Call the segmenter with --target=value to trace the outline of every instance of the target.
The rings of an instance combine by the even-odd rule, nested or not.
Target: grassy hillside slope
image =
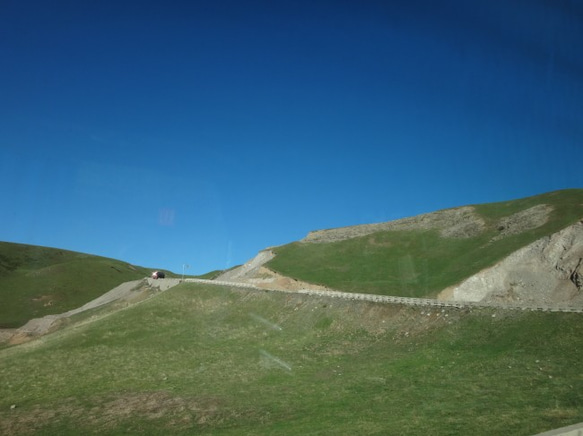
[[[31,319],[51,314],[60,313],[79,307],[124,282],[138,279],[150,274],[150,270],[112,259],[58,249],[3,242],[0,243],[0,328],[8,328],[19,327]]]
[[[145,302],[94,321],[71,327],[27,344],[0,351],[0,435],[151,434],[263,435],[416,434],[528,435],[583,421],[583,380],[579,366],[583,344],[583,325],[580,314],[519,312],[439,310],[310,297],[306,295],[239,290],[206,285],[182,284]]]
[[[477,236],[466,238],[441,237],[437,230],[382,231],[369,235],[341,241],[322,243],[298,242],[275,248],[276,257],[266,265],[278,273],[304,281],[326,286],[343,291],[414,297],[434,296],[440,291],[494,264],[518,249],[540,238],[559,231],[583,218],[583,189],[571,189],[518,200],[473,206],[485,222],[485,230]],[[500,233],[499,220],[541,204],[551,205],[553,209],[547,222],[540,227],[493,241]]]

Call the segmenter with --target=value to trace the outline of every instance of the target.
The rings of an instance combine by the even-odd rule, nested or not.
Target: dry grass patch
[[[122,427],[130,421],[137,431],[141,426],[164,429],[169,432],[200,428],[219,426],[226,421],[238,419],[245,415],[245,411],[237,411],[227,406],[227,402],[215,397],[190,397],[178,396],[162,391],[142,392],[121,393],[117,395],[97,396],[82,400],[75,398],[64,399],[50,406],[40,405],[21,408],[16,405],[11,410],[9,418],[0,420],[0,434],[5,436],[37,434],[49,429],[59,428],[61,424],[66,428],[75,427],[81,433],[108,432]]]

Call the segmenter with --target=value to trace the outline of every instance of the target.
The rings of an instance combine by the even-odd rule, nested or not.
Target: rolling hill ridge
[[[583,381],[580,370],[583,330],[580,313],[508,310],[495,306],[428,307],[330,297],[326,289],[339,289],[349,293],[439,297],[450,286],[458,287],[480,274],[502,269],[502,284],[512,269],[532,263],[531,273],[560,274],[576,288],[578,283],[583,191],[571,190],[500,204],[471,206],[408,219],[407,227],[363,231],[348,228],[354,237],[328,238],[347,229],[325,231],[319,237],[261,251],[256,258],[215,278],[214,282],[185,282],[123,307],[108,305],[76,313],[56,331],[19,345],[0,347],[0,433],[8,435],[153,434],[261,435],[266,434],[417,434],[532,435],[583,421]],[[77,266],[85,255],[46,253],[71,260],[63,262],[24,259],[6,274],[26,278]],[[117,267],[123,274],[135,267],[92,258],[102,268]],[[521,291],[516,274],[513,278],[513,299],[533,290],[527,285]],[[289,292],[268,292],[234,285],[243,282]],[[125,290],[130,294],[149,281],[142,279],[147,270]],[[316,295],[292,291],[303,287],[323,290]],[[513,271],[528,285],[526,271]],[[457,217],[450,226],[447,216]]]
[[[4,242],[0,242],[0,317],[0,328],[12,328],[24,325],[29,319],[65,312],[79,307],[122,283],[142,278],[150,274],[150,270],[118,260],[60,249]]]

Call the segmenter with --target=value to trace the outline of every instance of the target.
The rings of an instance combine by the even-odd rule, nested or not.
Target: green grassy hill
[[[379,435],[416,434],[529,435],[583,421],[583,380],[580,361],[583,348],[583,325],[580,314],[483,310],[431,309],[340,300],[298,294],[243,290],[185,283],[125,310],[87,320],[23,345],[0,350],[0,435],[144,434],[259,435]]]
[[[124,282],[142,278],[150,274],[150,270],[117,260],[58,249],[3,242],[0,243],[0,328],[12,328],[21,326],[31,319],[51,314],[61,313],[79,307]]]
[[[473,206],[486,225],[479,235],[467,238],[442,237],[438,230],[422,230],[382,231],[369,235],[339,241],[318,243],[296,242],[275,248],[276,257],[265,265],[278,273],[300,280],[350,292],[413,297],[433,297],[442,290],[494,264],[518,249],[543,237],[559,231],[583,218],[583,188],[560,191],[518,200]],[[539,227],[497,239],[501,232],[500,220],[538,205],[549,204],[553,209],[547,222]]]
[[[417,434],[530,435],[583,421],[583,378],[580,371],[583,346],[583,325],[581,313],[549,313],[487,309],[425,308],[186,283],[121,310],[107,306],[76,315],[58,331],[23,344],[0,349],[0,435],[154,434],[265,435],[354,435]],[[468,238],[445,238],[435,230],[388,231],[331,243],[295,243],[279,248],[271,267],[287,275],[339,289],[400,295],[430,295],[494,262],[530,242],[568,226],[583,217],[583,190],[568,190],[510,202],[474,206],[486,224],[481,234]],[[27,319],[78,307],[124,281],[140,278],[151,272],[119,261],[60,250],[0,243],[0,318],[13,327]],[[501,219],[540,204],[552,205],[553,211],[544,225],[499,239]]]

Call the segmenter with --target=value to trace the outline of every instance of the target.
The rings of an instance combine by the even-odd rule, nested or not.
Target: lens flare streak
[[[274,364],[281,368],[282,368],[288,371],[291,371],[292,369],[291,365],[279,358],[260,348],[259,352],[263,361],[270,364]]]
[[[256,321],[266,326],[271,329],[279,331],[282,331],[282,327],[276,324],[269,321],[261,316],[254,313],[250,313],[249,316]]]

